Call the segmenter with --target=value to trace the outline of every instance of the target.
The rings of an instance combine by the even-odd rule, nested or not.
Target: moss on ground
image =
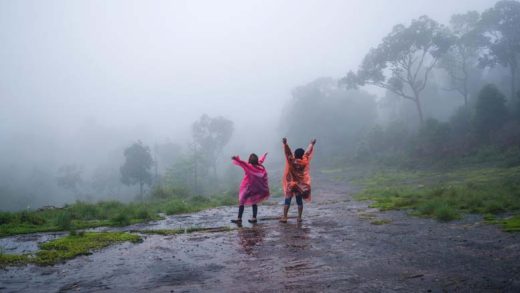
[[[86,233],[80,233],[53,240],[40,244],[38,251],[33,254],[14,255],[8,254],[0,254],[0,267],[15,265],[20,265],[32,263],[40,265],[52,265],[82,255],[90,254],[94,250],[101,249],[114,244],[128,241],[134,243],[141,241],[140,236],[124,232],[88,232]]]

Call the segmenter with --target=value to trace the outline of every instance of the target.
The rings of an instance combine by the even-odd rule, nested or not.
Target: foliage
[[[105,201],[94,203],[77,202],[61,209],[53,209],[36,211],[4,212],[0,214],[0,237],[4,236],[37,232],[64,231],[104,226],[123,226],[153,220],[157,220],[161,218],[158,213],[172,214],[194,212],[217,206],[236,204],[236,197],[231,194],[217,194],[210,197],[178,195],[174,189],[164,189],[157,187],[160,191],[156,191],[151,194],[161,193],[161,197],[153,196],[142,202],[123,203],[115,201]]]
[[[65,189],[76,193],[78,190],[78,186],[82,181],[81,175],[83,171],[82,168],[75,165],[65,165],[60,167],[58,171],[59,175],[56,177],[56,181],[59,186]]]
[[[126,160],[124,164],[120,169],[121,175],[121,182],[127,185],[132,185],[139,184],[140,188],[140,195],[142,198],[143,192],[143,184],[151,185],[151,181],[152,177],[150,171],[153,161],[151,156],[149,147],[145,146],[141,141],[136,142],[129,147],[125,149],[124,154]]]
[[[365,190],[358,195],[358,199],[375,201],[371,206],[384,210],[408,210],[412,215],[432,217],[442,221],[448,221],[460,218],[463,213],[498,214],[505,212],[520,213],[520,184],[516,179],[520,174],[520,167],[508,168],[493,168],[473,167],[439,171],[420,171],[388,170],[384,172],[379,172],[358,182],[365,186]]]
[[[218,156],[222,151],[223,147],[228,143],[232,136],[233,132],[233,122],[223,117],[218,117],[212,118],[205,114],[200,117],[200,119],[192,124],[192,134],[197,150],[196,154],[201,154],[207,159],[210,166],[213,167],[216,176],[216,161]]]
[[[492,66],[498,64],[509,68],[511,76],[511,98],[515,95],[517,91],[518,68],[520,57],[520,32],[518,29],[520,26],[520,2],[511,0],[503,0],[497,2],[494,7],[487,10],[482,14],[481,29],[483,35],[487,38],[488,42],[487,46],[489,50],[482,60],[484,65]]]
[[[420,93],[425,89],[431,73],[441,56],[450,48],[452,40],[443,26],[425,15],[415,20],[407,27],[401,24],[395,26],[390,34],[386,36],[378,47],[371,49],[364,59],[357,73],[350,72],[342,81],[352,87],[367,85],[374,85],[386,89],[403,98],[415,102],[419,118],[423,122],[423,116]]]
[[[471,90],[469,87],[471,84],[471,79],[476,79],[476,75],[481,73],[477,67],[480,49],[485,42],[483,38],[476,30],[480,20],[480,14],[475,11],[471,11],[464,14],[459,14],[453,15],[450,21],[450,28],[449,33],[453,43],[449,50],[442,56],[439,63],[439,67],[444,69],[448,73],[450,86],[449,89],[454,90],[464,97],[464,105],[468,107],[468,100]]]
[[[490,141],[492,134],[500,129],[504,124],[507,118],[507,109],[505,105],[505,96],[493,85],[487,85],[480,91],[475,110],[474,124],[476,132],[483,142],[488,143]]]
[[[141,241],[139,236],[123,232],[88,232],[75,235],[70,235],[40,244],[40,250],[33,255],[26,254],[24,255],[14,255],[0,254],[0,267],[11,265],[18,265],[30,263],[34,263],[40,265],[53,265],[65,260],[74,258],[79,255],[83,255],[90,254],[92,250],[101,249],[114,244],[128,241],[134,243]]]
[[[356,146],[355,142],[364,131],[375,123],[376,115],[376,108],[375,97],[363,91],[349,90],[338,87],[337,81],[331,78],[320,78],[306,85],[295,88],[292,92],[293,98],[285,108],[282,120],[282,128],[286,135],[291,137],[291,140],[305,147],[309,140],[310,132],[319,135],[320,147],[315,150],[320,153],[327,153],[328,156],[347,153],[354,150]]]

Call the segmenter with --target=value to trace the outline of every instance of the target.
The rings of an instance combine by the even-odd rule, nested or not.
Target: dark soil
[[[11,267],[0,272],[0,291],[4,292],[100,292],[191,292],[206,291],[229,292],[277,292],[284,291],[307,292],[339,291],[344,292],[430,292],[456,291],[471,292],[520,292],[520,234],[503,233],[498,227],[485,224],[479,216],[467,216],[463,220],[449,223],[439,223],[434,220],[410,217],[402,212],[381,212],[368,208],[368,203],[352,201],[353,189],[346,184],[318,177],[314,181],[314,202],[305,206],[303,223],[299,224],[291,217],[286,225],[275,220],[282,210],[281,198],[270,200],[281,204],[260,206],[258,224],[252,225],[245,221],[242,228],[224,232],[182,234],[173,236],[143,235],[144,241],[138,244],[124,243],[55,266],[41,267],[31,265],[23,267]],[[157,229],[175,229],[192,226],[215,227],[226,225],[236,216],[237,208],[214,209],[190,215],[173,216],[158,222],[130,226],[125,230]],[[4,243],[24,241],[15,237],[1,239]],[[247,208],[244,217],[250,216],[251,210]],[[297,213],[294,205],[290,213]]]

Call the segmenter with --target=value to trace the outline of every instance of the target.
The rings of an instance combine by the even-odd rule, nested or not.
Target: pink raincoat
[[[266,157],[267,153],[259,158],[259,165],[255,166],[247,162],[243,161],[238,157],[235,159],[233,159],[233,164],[237,165],[243,168],[245,175],[241,183],[239,193],[239,205],[252,205],[257,204],[269,198],[268,174],[266,170],[262,165]]]

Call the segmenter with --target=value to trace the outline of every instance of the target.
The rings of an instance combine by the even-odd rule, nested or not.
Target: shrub
[[[499,90],[494,84],[490,84],[481,89],[478,95],[473,122],[475,130],[483,143],[488,143],[493,133],[501,128],[506,121],[508,112],[505,104],[506,100],[505,95],[499,91]]]
[[[59,227],[60,229],[64,230],[68,230],[72,228],[72,217],[70,213],[71,212],[66,211],[58,214],[58,215],[55,219],[55,225]]]
[[[19,222],[24,223],[26,223],[36,225],[42,225],[46,223],[46,220],[42,217],[33,212],[25,211],[24,211],[19,214],[18,213],[18,218]]]
[[[6,212],[0,212],[0,225],[4,224],[8,224],[14,221],[15,219],[15,218],[12,213]]]
[[[130,219],[127,212],[126,211],[122,211],[112,218],[111,217],[111,222],[119,226],[126,226],[130,224]]]

